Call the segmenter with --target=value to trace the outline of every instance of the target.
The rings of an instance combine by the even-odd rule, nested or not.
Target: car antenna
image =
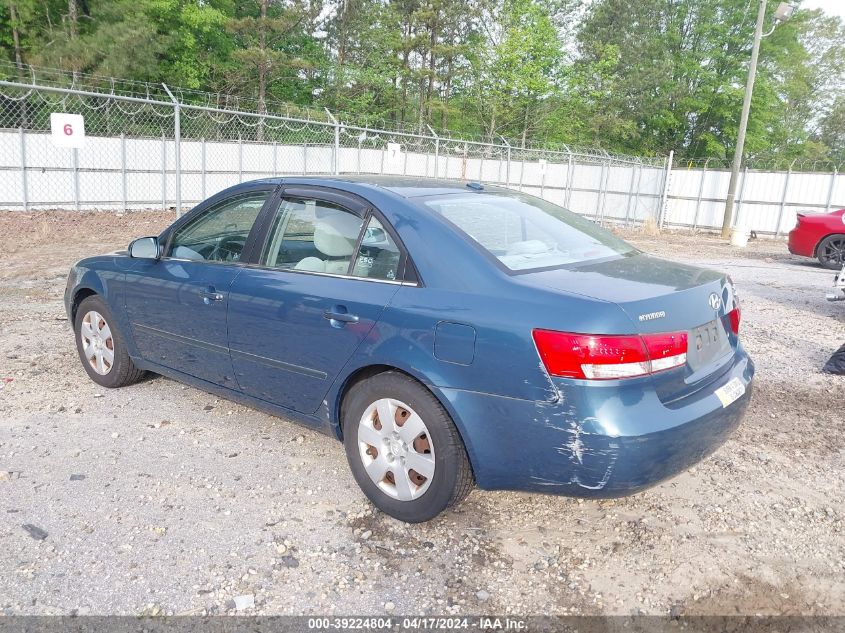
[[[477,190],[475,191],[480,191],[484,190],[484,186],[481,183],[477,182],[467,182],[465,186],[470,189]]]

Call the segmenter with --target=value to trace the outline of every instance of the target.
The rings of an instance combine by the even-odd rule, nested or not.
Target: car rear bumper
[[[809,231],[796,228],[788,233],[788,249],[791,254],[807,257],[815,257],[815,249],[817,241],[815,237],[809,234]]]
[[[535,491],[579,497],[613,497],[629,495],[675,475],[695,464],[721,446],[739,424],[751,399],[752,361],[744,353],[736,355],[729,369],[705,390],[667,408],[647,383],[611,386],[576,387],[561,391],[561,400],[556,403],[534,402],[450,389],[437,389],[451,411],[465,440],[478,485],[482,488]],[[725,408],[713,391],[734,378],[739,378],[747,388],[745,394]]]

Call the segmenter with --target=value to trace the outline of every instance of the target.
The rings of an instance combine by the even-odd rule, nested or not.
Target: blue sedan
[[[466,496],[472,488],[525,490],[585,497],[611,497],[632,494],[684,470],[719,447],[739,423],[750,400],[753,365],[739,341],[740,307],[729,276],[648,256],[584,218],[533,196],[477,183],[382,177],[286,177],[239,184],[204,201],[158,236],[136,239],[126,251],[81,260],[70,271],[65,298],[82,365],[92,380],[105,387],[122,387],[151,371],[291,419],[342,440],[354,478],[371,501],[384,512],[407,522],[427,521]]]

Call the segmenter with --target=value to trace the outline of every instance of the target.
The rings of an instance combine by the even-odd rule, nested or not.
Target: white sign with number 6
[[[56,147],[73,148],[83,148],[85,136],[84,120],[82,115],[63,113],[51,113],[51,122],[52,142]]]

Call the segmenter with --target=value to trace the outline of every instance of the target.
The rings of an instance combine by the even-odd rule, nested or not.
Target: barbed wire
[[[801,158],[769,157],[752,157],[744,162],[741,168],[754,171],[789,172],[824,173],[841,172],[845,163],[839,163],[825,159]],[[717,171],[730,171],[732,167],[732,160],[725,158],[687,158],[679,157],[674,160],[673,169],[705,169]]]
[[[377,117],[337,111],[333,112],[267,99],[262,113],[258,100],[238,95],[205,92],[179,87],[168,87],[182,107],[185,118],[212,118],[210,112],[201,110],[190,113],[190,106],[226,111],[233,117],[230,121],[248,128],[280,129],[280,123],[272,124],[273,117],[329,125],[337,121],[348,129],[383,138],[398,136],[407,144],[414,138],[439,138],[447,147],[454,147],[454,143],[465,143],[467,155],[475,156],[510,150],[515,160],[556,160],[571,154],[588,161],[614,161],[625,164],[662,165],[666,159],[659,157],[641,157],[612,153],[599,148],[553,143],[522,146],[521,142],[494,136],[438,129],[406,123],[384,121]],[[0,77],[32,87],[23,93],[0,89],[0,99],[8,101],[25,101],[37,99],[52,107],[69,104],[68,96],[46,95],[37,88],[51,88],[94,93],[98,96],[79,97],[79,107],[92,111],[110,108],[105,104],[109,102],[120,112],[130,116],[130,106],[120,98],[141,99],[151,108],[165,108],[158,116],[167,117],[173,106],[170,96],[162,85],[28,65],[21,68],[7,61],[0,61]],[[134,103],[134,114],[140,114],[146,105]],[[14,127],[0,121],[4,127]],[[218,118],[217,123],[222,124],[223,120]]]
[[[666,158],[658,156],[635,156],[609,152],[600,148],[551,143],[523,146],[521,142],[499,136],[476,135],[415,125],[381,121],[377,118],[317,109],[267,99],[263,113],[257,100],[242,96],[169,87],[181,107],[182,133],[186,138],[237,139],[265,142],[281,141],[330,143],[331,128],[338,124],[345,140],[365,149],[389,142],[432,151],[438,143],[443,154],[486,159],[495,157],[528,162],[564,162],[574,159],[587,164],[664,167]],[[119,134],[152,137],[173,135],[173,100],[163,85],[27,65],[20,68],[8,61],[0,61],[0,76],[23,87],[13,89],[0,87],[0,127],[49,130],[49,113],[57,111],[85,113],[89,120],[89,134]],[[823,159],[756,156],[746,161],[742,168],[752,170],[839,173],[845,164]],[[688,158],[680,156],[673,161],[673,169],[731,170],[731,161],[724,157],[704,157]],[[48,92],[50,88],[67,92]]]
[[[6,61],[0,61],[0,77],[12,81],[24,81],[32,85],[83,91],[89,91],[117,96],[146,99],[151,101],[172,102],[162,84],[119,79],[103,76],[24,64],[20,69],[13,63]],[[181,87],[174,87],[173,92],[179,96],[179,103],[234,110],[245,110],[259,112],[259,101],[251,97],[221,93],[212,93]],[[270,98],[265,100],[265,108],[268,114],[278,114],[284,116],[326,122],[331,122],[327,114],[323,109],[295,105]]]

